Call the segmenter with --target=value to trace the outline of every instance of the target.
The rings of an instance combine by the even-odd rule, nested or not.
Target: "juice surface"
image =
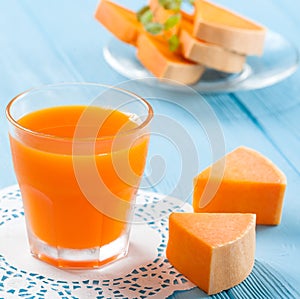
[[[74,133],[78,126],[85,127],[85,130],[80,130],[86,134],[79,137],[102,137],[116,135],[119,131],[123,131],[137,127],[138,124],[130,120],[130,116],[116,110],[112,110],[94,106],[60,106],[36,111],[26,115],[19,119],[17,123],[30,130],[60,137],[73,137]],[[94,134],[97,129],[97,135]]]
[[[104,214],[88,200],[81,190],[74,172],[74,153],[72,153],[72,137],[80,125],[80,138],[93,138],[117,135],[119,131],[134,129],[139,125],[131,120],[130,116],[118,111],[114,111],[96,107],[76,106],[64,106],[40,110],[27,115],[21,118],[18,123],[28,129],[50,135],[58,136],[67,139],[53,143],[53,138],[34,138],[23,132],[17,138],[10,136],[15,170],[22,194],[27,221],[33,234],[51,246],[57,246],[76,249],[97,247],[110,243],[121,235],[125,228],[125,223]],[[86,176],[87,181],[92,180],[88,166],[91,162],[95,163],[101,179],[94,184],[91,191],[96,193],[102,188],[108,188],[109,194],[104,200],[108,204],[117,197],[129,203],[133,199],[140,182],[140,179],[144,169],[148,146],[149,136],[146,134],[128,142],[128,138],[124,141],[120,140],[118,148],[112,152],[110,144],[113,139],[109,139],[104,142],[100,141],[96,141],[93,150],[77,154],[76,161],[82,164],[83,175]],[[131,212],[114,203],[114,209],[118,210],[117,214],[126,217]],[[78,122],[82,117],[84,111],[88,117],[83,121]],[[102,152],[97,152],[98,143]],[[124,173],[129,175],[124,180]],[[95,127],[95,120],[99,121]],[[107,147],[101,147],[105,143]],[[127,170],[130,165],[131,171]]]

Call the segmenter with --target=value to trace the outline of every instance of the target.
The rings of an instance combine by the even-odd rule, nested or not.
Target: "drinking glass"
[[[58,267],[67,268],[97,268],[127,255],[135,198],[145,167],[149,141],[149,125],[153,116],[152,108],[146,100],[131,92],[115,87],[90,83],[63,83],[44,86],[23,92],[9,102],[6,111],[9,127],[9,133],[12,156],[15,172],[22,196],[30,249],[33,256]]]

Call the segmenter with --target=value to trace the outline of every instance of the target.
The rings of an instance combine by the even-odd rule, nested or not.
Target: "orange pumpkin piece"
[[[185,84],[192,84],[199,80],[204,71],[204,67],[187,60],[177,52],[172,52],[170,51],[167,43],[162,36],[151,36],[145,32],[142,26],[138,21],[135,13],[107,0],[102,0],[99,5],[96,11],[95,17],[101,23],[119,39],[125,42],[133,45],[137,47],[137,56],[141,63],[155,76],[159,78],[163,78],[173,80]]]
[[[169,218],[169,238],[166,253],[167,258],[174,267],[200,288],[210,295],[217,293],[230,288],[242,282],[251,272],[254,264],[255,250],[255,214],[223,213],[172,213]]]
[[[174,11],[169,9],[165,9],[159,2],[159,0],[150,0],[149,2],[149,6],[153,14],[153,21],[156,22],[163,24],[172,16],[176,13]],[[180,26],[180,20],[178,23],[164,33],[164,35],[168,38],[169,38],[173,35],[177,34]]]
[[[177,52],[171,52],[166,41],[159,40],[146,34],[140,34],[137,44],[137,56],[139,60],[144,66],[147,69],[155,76],[158,78],[173,80],[185,84],[192,84],[198,81],[205,69],[202,65],[193,63],[193,62],[187,60],[183,57]]]
[[[213,173],[212,167],[221,168],[220,164],[224,162],[223,158],[198,175],[194,180],[193,208],[195,212],[200,212],[231,213],[235,212],[240,213],[255,213],[257,217],[257,224],[270,225],[276,225],[280,223],[284,196],[286,185],[286,177],[277,166],[264,156],[256,151],[246,147],[239,147],[224,157],[225,161],[224,174],[221,178],[219,173]],[[214,196],[208,200],[205,196],[204,191],[209,182],[214,183],[220,183],[219,187]]]
[[[166,9],[159,3],[159,0],[149,0],[149,6],[153,14],[154,20],[154,21],[159,22],[163,24],[169,17],[175,14],[176,13],[172,10]]]
[[[119,5],[107,0],[102,0],[99,4],[96,10],[95,14],[95,18],[104,26],[116,37],[122,41],[134,45],[135,47],[139,33],[143,30],[142,26],[138,21],[135,13]]]
[[[245,61],[245,56],[225,49],[215,44],[209,43],[203,40],[195,39],[192,35],[193,28],[193,24],[182,19],[181,25],[180,40],[182,53],[184,57],[190,60],[203,65],[210,68],[225,72],[234,73],[242,71]]]
[[[261,55],[263,51],[265,35],[265,28],[227,9],[204,0],[195,0],[195,7],[194,36],[198,38],[218,45],[226,49],[238,52],[238,53],[246,55]]]

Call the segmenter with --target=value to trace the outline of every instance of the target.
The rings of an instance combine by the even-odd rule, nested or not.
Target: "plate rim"
[[[217,82],[220,85],[216,87],[209,83],[201,81],[201,80],[194,84],[188,86],[196,91],[204,94],[225,93],[261,89],[276,84],[292,75],[297,69],[300,63],[300,55],[298,47],[296,45],[285,38],[280,34],[274,31],[268,29],[266,32],[266,40],[272,36],[280,39],[287,44],[294,53],[294,64],[289,66],[288,68],[276,74],[276,76],[266,77],[262,80],[256,80],[255,84],[252,82],[255,75],[249,63],[246,61],[244,69],[241,73],[241,78],[238,77],[231,80],[225,80]],[[103,57],[108,65],[119,74],[130,80],[140,80],[148,86],[153,86],[153,84],[141,79],[146,79],[148,78],[155,79],[155,86],[165,90],[174,91],[184,91],[184,88],[181,88],[180,85],[186,85],[175,82],[178,84],[173,85],[166,83],[152,75],[152,74],[141,65],[140,69],[135,69],[136,73],[141,73],[137,76],[133,73],[129,73],[123,68],[121,66],[113,56],[109,48],[111,44],[116,43],[125,47],[130,51],[134,51],[135,47],[120,40],[113,36],[112,36],[104,46],[102,50]],[[259,61],[260,57],[256,57]],[[135,62],[138,62],[137,58]]]

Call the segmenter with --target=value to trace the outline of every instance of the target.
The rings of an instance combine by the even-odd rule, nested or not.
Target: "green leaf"
[[[164,7],[164,9],[176,11],[179,11],[181,6],[182,0],[159,0],[159,4]]]
[[[145,12],[141,17],[141,18],[140,22],[145,25],[146,24],[150,23],[151,21],[152,23],[153,18],[153,14],[151,10],[149,10]]]
[[[181,17],[181,14],[177,13],[178,14],[175,14],[169,17],[164,24],[164,29],[167,30],[171,29],[172,28],[177,25],[180,21]]]
[[[161,23],[151,22],[146,24],[145,23],[144,27],[146,31],[153,35],[156,35],[162,33],[164,29],[164,27]]]
[[[175,51],[178,49],[180,43],[179,39],[177,35],[174,35],[168,39],[168,42],[170,51],[174,52]]]
[[[153,17],[153,14],[149,6],[144,6],[136,13],[138,21],[142,23],[142,24],[146,24],[152,21]]]
[[[159,4],[166,9],[169,9],[167,7],[169,6],[171,1],[169,0],[159,0]]]

